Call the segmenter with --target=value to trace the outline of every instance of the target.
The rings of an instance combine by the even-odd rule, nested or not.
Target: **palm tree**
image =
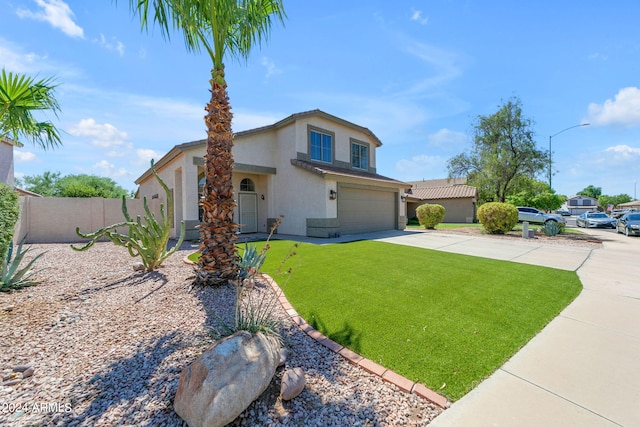
[[[282,0],[130,0],[130,8],[140,16],[142,27],[146,29],[151,18],[160,26],[163,36],[169,39],[171,30],[182,31],[187,50],[198,52],[203,48],[212,60],[210,103],[206,106],[207,146],[205,160],[205,175],[204,198],[201,202],[204,214],[200,230],[200,253],[196,283],[206,285],[219,285],[238,276],[238,260],[235,246],[238,226],[232,219],[235,206],[232,178],[233,159],[232,155],[233,135],[231,128],[232,114],[227,91],[224,68],[224,60],[228,53],[240,59],[246,59],[252,47],[267,37],[274,19],[283,23],[285,15]]]
[[[39,80],[17,73],[7,72],[3,68],[0,77],[0,140],[6,137],[12,138],[14,144],[19,145],[19,140],[21,136],[46,150],[61,145],[60,135],[54,125],[50,122],[39,122],[33,117],[33,112],[39,110],[48,110],[56,114],[60,109],[54,94],[55,86],[52,79],[48,78]]]

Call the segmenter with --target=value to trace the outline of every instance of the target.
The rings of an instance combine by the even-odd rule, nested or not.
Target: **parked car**
[[[627,213],[618,219],[616,229],[617,233],[623,233],[628,236],[633,235],[640,236],[640,213]]]
[[[556,210],[556,214],[559,214],[563,216],[571,216],[571,212],[567,210],[559,209],[560,210]]]
[[[576,218],[576,223],[577,227],[594,228],[616,228],[617,223],[616,219],[611,217],[604,213],[593,213],[587,212],[580,215]]]
[[[615,218],[619,218],[623,216],[624,214],[628,213],[632,213],[637,212],[637,209],[635,208],[629,208],[625,209],[616,209],[612,210],[611,215],[611,216]]]
[[[548,214],[539,210],[535,208],[529,207],[517,207],[519,213],[518,220],[521,222],[526,221],[532,223],[536,223],[543,224],[549,221],[552,221],[563,224],[566,224],[566,219],[560,215],[556,214]]]

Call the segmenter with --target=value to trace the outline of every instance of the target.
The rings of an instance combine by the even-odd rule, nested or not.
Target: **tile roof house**
[[[577,195],[568,198],[565,204],[567,208],[572,215],[579,215],[585,212],[592,212],[598,210],[598,200],[587,196]]]
[[[409,182],[412,186],[410,190],[405,194],[407,205],[408,219],[416,217],[416,208],[420,205],[426,203],[442,205],[445,209],[445,216],[443,222],[448,223],[473,223],[476,217],[476,206],[478,199],[478,193],[476,187],[466,185],[466,178],[454,178],[450,179],[444,179],[413,181]]]
[[[403,201],[404,192],[412,185],[377,174],[376,168],[376,151],[383,143],[368,129],[318,110],[313,110],[292,115],[271,125],[236,133],[233,148],[234,164],[232,178],[237,204],[234,215],[242,233],[267,232],[273,221],[281,215],[286,216],[278,231],[282,234],[323,237],[392,229],[403,229],[406,224],[406,207]],[[201,213],[198,204],[204,184],[204,156],[206,152],[206,139],[177,145],[156,162],[156,169],[161,177],[173,191],[174,196],[176,224],[185,219],[189,239],[197,239],[199,235],[196,226],[200,224]],[[152,198],[164,194],[149,169],[136,182],[139,186],[137,197]]]

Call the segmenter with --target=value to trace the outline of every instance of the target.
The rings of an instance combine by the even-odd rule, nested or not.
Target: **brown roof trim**
[[[330,165],[318,164],[302,160],[295,159],[291,159],[291,165],[304,169],[323,178],[328,177],[347,177],[382,182],[395,184],[409,189],[410,184],[380,175],[368,172],[353,170]]]

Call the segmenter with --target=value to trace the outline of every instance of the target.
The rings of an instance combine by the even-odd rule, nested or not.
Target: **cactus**
[[[37,260],[44,255],[44,252],[39,254],[34,257],[22,268],[19,267],[24,257],[32,248],[22,249],[26,236],[20,241],[16,251],[15,257],[13,257],[14,248],[13,247],[13,242],[10,241],[6,256],[2,261],[0,272],[0,292],[9,292],[14,290],[36,285],[42,282],[29,279],[35,273],[31,268]]]
[[[163,180],[157,174],[152,159],[151,164],[151,171],[166,193],[167,207],[167,214],[165,215],[164,205],[160,205],[160,223],[148,206],[145,196],[144,201],[144,209],[146,213],[143,220],[139,216],[134,220],[127,211],[125,196],[122,197],[122,211],[125,217],[125,221],[102,228],[93,233],[84,234],[80,232],[79,227],[76,228],[76,232],[79,237],[90,239],[88,243],[81,247],[70,246],[75,250],[80,251],[88,250],[98,240],[105,237],[117,245],[126,247],[132,257],[140,256],[146,271],[153,271],[166,259],[179,249],[184,239],[185,229],[185,223],[181,220],[179,240],[172,249],[167,250],[167,246],[170,236],[170,231],[173,220],[173,197],[170,190]],[[116,230],[121,227],[128,227],[128,234],[121,234]]]

